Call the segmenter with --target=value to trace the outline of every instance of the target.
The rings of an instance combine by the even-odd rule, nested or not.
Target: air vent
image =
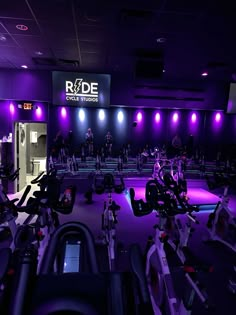
[[[37,65],[46,66],[53,66],[57,65],[56,59],[50,58],[46,58],[34,57],[32,58],[33,62]]]
[[[161,100],[165,100],[182,101],[192,101],[203,102],[204,100],[204,98],[190,97],[179,97],[165,96],[143,95],[135,95],[134,97],[137,99],[146,99]]]
[[[194,92],[203,93],[204,91],[204,89],[191,88],[187,88],[183,87],[179,88],[168,86],[162,86],[152,85],[140,84],[136,84],[134,87],[138,89],[146,89],[153,90],[166,91],[181,92],[179,91],[186,92]]]
[[[74,67],[78,67],[79,65],[79,61],[77,60],[72,60],[62,59],[58,59],[57,62],[58,65],[65,66]]]
[[[47,66],[57,66],[75,68],[79,66],[79,61],[77,60],[58,59],[49,58],[33,57],[32,59],[36,65]]]

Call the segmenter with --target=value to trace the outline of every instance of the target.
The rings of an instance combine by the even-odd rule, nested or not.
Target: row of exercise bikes
[[[145,256],[138,245],[132,245],[129,252],[131,271],[124,273],[116,271],[116,235],[117,211],[121,208],[112,199],[112,192],[121,193],[124,189],[123,179],[116,183],[112,174],[98,175],[93,178],[92,190],[98,194],[108,193],[104,205],[102,220],[103,239],[106,246],[109,263],[109,272],[100,272],[95,246],[95,240],[87,226],[79,222],[71,222],[60,225],[58,213],[70,214],[75,201],[75,186],[67,186],[61,194],[63,178],[59,178],[53,169],[46,174],[41,174],[30,183],[39,185],[40,189],[34,192],[33,197],[29,198],[26,205],[23,205],[31,188],[27,186],[21,200],[10,200],[1,188],[0,208],[1,228],[12,235],[10,247],[0,250],[0,282],[1,286],[0,301],[1,314],[27,315],[96,314],[172,314],[191,314],[197,297],[206,310],[214,312],[214,308],[200,279],[199,274],[213,271],[212,265],[200,260],[193,253],[189,247],[189,239],[194,229],[194,225],[199,223],[195,214],[200,208],[189,204],[187,196],[187,183],[183,175],[164,171],[167,165],[162,165],[159,169],[157,176],[147,182],[145,200],[135,200],[135,191],[132,187],[129,192],[134,216],[141,217],[155,212],[159,220],[154,227],[156,232],[155,237],[149,237]],[[13,181],[20,172],[1,168],[1,179],[6,178]],[[14,223],[18,213],[24,211],[30,215],[22,226],[18,226]],[[211,220],[210,226],[217,225],[218,213],[227,206],[222,201],[217,207]],[[174,275],[180,271],[182,275],[181,282],[181,296],[176,294]],[[173,253],[179,260],[174,266],[169,263]],[[186,217],[185,223],[179,219],[180,215]]]
[[[192,308],[196,296],[205,308],[210,310],[213,306],[210,302],[206,291],[200,282],[198,277],[199,273],[213,271],[212,266],[198,258],[189,247],[189,239],[194,230],[193,225],[199,223],[194,213],[199,211],[198,206],[192,206],[188,203],[187,194],[187,184],[184,178],[170,172],[168,163],[164,163],[159,168],[157,176],[146,183],[145,202],[143,199],[135,200],[135,191],[132,187],[130,190],[131,203],[134,215],[138,217],[146,216],[155,211],[158,218],[157,224],[154,225],[155,233],[154,237],[149,237],[148,244],[145,255],[145,267],[143,270],[143,277],[146,279],[152,306],[155,315],[168,314],[179,314],[183,315],[192,313]],[[183,276],[181,280],[181,296],[176,293],[175,283],[173,274],[177,272],[182,272]],[[173,268],[170,263],[170,257],[173,257],[173,252],[177,262]],[[186,216],[185,224],[181,222],[179,216]],[[141,256],[141,250],[137,249]],[[164,170],[168,168],[167,172]]]
[[[71,213],[75,200],[75,186],[66,186],[61,195],[63,178],[59,178],[56,171],[52,169],[46,174],[41,174],[32,181],[32,185],[39,185],[40,189],[35,191],[32,197],[26,198],[32,187],[27,186],[20,200],[10,200],[2,188],[0,201],[1,227],[4,233],[10,237],[10,246],[0,249],[0,314],[28,315],[85,314],[89,315],[98,314],[113,314],[117,315],[128,314],[152,314],[151,306],[144,288],[134,283],[132,273],[128,274],[114,271],[115,267],[115,226],[117,222],[116,212],[121,208],[112,199],[112,191],[119,193],[125,189],[122,179],[117,183],[111,174],[107,174],[102,178],[95,176],[92,187],[97,195],[108,191],[108,198],[104,203],[104,210],[102,216],[102,227],[104,234],[104,243],[108,248],[109,272],[100,271],[95,245],[95,239],[87,226],[79,222],[70,222],[60,225],[59,218],[60,213],[67,214]],[[1,178],[13,180],[18,176],[19,170],[15,171],[1,168]],[[15,222],[19,212],[25,212],[29,215],[23,224],[19,226]]]
[[[213,271],[213,266],[203,261],[200,261],[193,253],[189,247],[189,238],[194,231],[193,224],[199,224],[197,219],[195,213],[199,211],[199,207],[190,205],[187,196],[187,183],[185,178],[181,160],[175,161],[165,161],[156,161],[152,179],[147,182],[145,198],[146,202],[142,199],[135,199],[135,191],[132,187],[130,190],[131,204],[135,217],[141,217],[147,215],[155,211],[158,218],[158,222],[154,227],[156,232],[155,237],[149,237],[149,243],[146,250],[143,276],[147,281],[150,296],[153,309],[155,314],[191,314],[195,298],[198,297],[205,309],[214,310],[214,306],[209,300],[206,290],[199,281],[198,274]],[[236,219],[228,205],[229,201],[228,192],[229,188],[232,183],[227,176],[213,174],[215,178],[207,179],[207,183],[210,190],[224,187],[224,192],[222,197],[209,217],[207,224],[208,232],[208,237],[203,241],[215,241],[219,242],[235,253],[236,249]],[[175,254],[179,262],[177,270],[183,269],[184,276],[182,280],[185,284],[181,289],[182,295],[176,295],[175,283],[173,275],[176,271],[176,268],[171,267],[169,256],[172,257],[170,253],[170,247]],[[235,295],[236,289],[235,275],[228,280],[228,290]],[[183,215],[187,218],[184,225],[180,219]],[[236,273],[236,263],[233,267]],[[141,252],[139,248],[140,256]]]

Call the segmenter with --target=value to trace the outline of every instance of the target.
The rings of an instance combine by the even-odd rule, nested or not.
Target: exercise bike
[[[102,223],[103,239],[104,243],[107,247],[108,258],[109,266],[109,270],[113,272],[116,268],[116,263],[115,265],[116,257],[116,224],[118,223],[117,216],[117,211],[120,210],[120,206],[115,203],[116,202],[112,200],[111,192],[109,192],[108,195],[108,202],[104,201],[104,208],[102,216]]]
[[[95,176],[94,188],[95,192],[99,194],[108,193],[108,199],[104,201],[104,207],[102,215],[102,236],[97,243],[101,243],[107,247],[108,260],[109,266],[109,270],[112,271],[115,269],[116,251],[116,224],[118,223],[117,218],[117,212],[120,208],[112,198],[112,193],[113,189],[116,193],[121,193],[125,188],[124,180],[122,176],[116,177],[114,178],[113,174],[109,173],[105,173],[102,177]]]
[[[209,216],[207,224],[208,232],[208,237],[206,241],[218,241],[231,250],[235,253],[236,251],[236,217],[232,213],[229,207],[229,201],[228,192],[231,182],[229,178],[225,177],[221,174],[214,173],[214,181],[207,177],[207,182],[209,189],[213,189],[218,188],[223,186],[224,188],[223,194],[220,201],[217,204],[213,212]],[[228,281],[227,289],[233,294],[236,294],[236,282],[235,278],[236,270],[236,262],[233,268],[234,275]]]
[[[45,252],[39,273],[36,272],[37,264],[37,249],[33,246],[24,248],[20,254],[15,272],[14,282],[9,293],[9,297],[5,299],[0,307],[3,314],[32,315],[78,314],[91,315],[123,315],[128,314],[139,315],[143,314],[150,315],[150,301],[145,283],[142,280],[135,284],[131,280],[132,272],[101,272],[98,263],[93,236],[88,227],[79,222],[68,222],[58,227],[53,234],[45,250]],[[134,258],[133,265],[137,274],[139,270],[139,265]],[[8,260],[6,253],[2,253],[5,257],[5,260]],[[4,258],[0,251],[0,257]],[[137,298],[137,292],[141,292]]]
[[[220,184],[215,183],[215,181],[210,181],[209,178],[207,180],[208,186],[211,190],[213,188],[224,187],[224,191],[220,201],[217,204],[213,212],[209,216],[207,224],[209,235],[207,241],[217,241],[223,244],[234,252],[236,252],[236,217],[234,216],[229,208],[229,202],[228,191],[230,186],[230,182],[226,177],[223,182],[222,178]]]
[[[206,294],[197,279],[197,271],[210,271],[206,265],[201,263],[198,261],[186,258],[186,253],[183,252],[182,260],[178,253],[177,253],[180,260],[179,270],[183,269],[185,277],[184,277],[186,286],[182,298],[177,297],[174,288],[172,276],[168,260],[167,261],[166,247],[169,242],[169,236],[166,232],[166,227],[169,217],[185,213],[189,215],[186,209],[178,209],[174,201],[170,202],[171,195],[164,189],[160,188],[158,196],[154,202],[154,197],[151,203],[142,201],[134,199],[135,193],[133,189],[130,190],[132,207],[136,216],[141,216],[149,214],[154,210],[158,212],[159,222],[154,227],[156,230],[155,238],[149,238],[149,244],[146,255],[146,267],[145,272],[152,304],[155,315],[164,314],[164,310],[170,315],[179,314],[183,315],[191,313],[194,297],[198,296],[203,305],[208,308],[209,306]],[[147,195],[151,197],[151,192]],[[152,184],[152,192],[154,188]]]

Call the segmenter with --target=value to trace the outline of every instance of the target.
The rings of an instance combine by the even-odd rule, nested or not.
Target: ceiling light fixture
[[[0,34],[0,41],[2,41],[3,42],[7,40],[8,39],[4,36],[6,35]]]
[[[164,43],[168,40],[166,38],[162,37],[156,39],[157,43]]]
[[[28,26],[22,24],[18,24],[17,26],[16,24],[16,28],[21,31],[27,31],[28,30]]]
[[[208,76],[208,72],[204,71],[205,72],[202,72],[201,76]]]
[[[39,51],[35,51],[35,54],[39,56],[43,55],[43,52]]]
[[[27,69],[29,67],[26,65],[21,65],[22,68]]]

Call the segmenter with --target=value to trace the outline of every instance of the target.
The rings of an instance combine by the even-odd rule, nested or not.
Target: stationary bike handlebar
[[[36,178],[31,181],[32,184],[44,184],[47,180],[48,179],[51,177],[55,177],[57,174],[56,170],[54,169],[50,169],[46,174],[44,171],[39,174]]]
[[[42,172],[35,178],[31,181],[31,184],[35,184],[39,183],[42,178],[42,176],[43,176],[45,172],[44,171]]]
[[[14,199],[10,200],[8,199],[3,203],[1,203],[1,204],[6,211],[7,209],[14,212],[22,212],[31,213],[31,211],[30,210],[36,205],[38,201],[37,200],[32,198],[31,202],[24,206],[23,205],[24,201],[25,201],[27,196],[31,189],[31,187],[29,184],[25,189],[23,194],[21,198],[17,204],[18,199]]]

